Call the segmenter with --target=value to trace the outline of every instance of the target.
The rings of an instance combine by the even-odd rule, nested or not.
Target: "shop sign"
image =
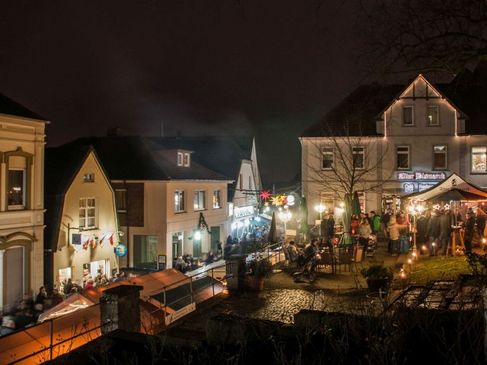
[[[436,180],[440,181],[445,179],[447,175],[443,172],[398,172],[397,175],[397,179],[400,180],[420,180],[418,181],[427,180]]]
[[[242,207],[234,207],[234,217],[237,219],[241,218],[246,217],[252,216],[254,213],[254,207],[252,206],[246,206]]]
[[[418,184],[409,182],[407,183],[403,183],[402,185],[404,193],[409,194],[415,192],[417,189],[417,185]]]
[[[127,252],[127,247],[125,244],[121,243],[119,243],[114,249],[115,254],[119,257],[123,257],[126,256]]]
[[[436,183],[419,183],[418,186],[418,191],[423,191],[428,189],[436,185]]]

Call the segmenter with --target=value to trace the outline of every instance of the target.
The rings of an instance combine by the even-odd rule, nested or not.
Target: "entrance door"
[[[176,258],[183,255],[182,250],[183,237],[183,233],[181,232],[177,232],[172,235],[173,252],[173,260],[178,259]]]
[[[195,238],[196,234],[193,234],[193,257],[196,258],[200,258],[202,253],[202,235],[199,235],[198,239]]]
[[[134,235],[134,253],[133,260],[135,268],[146,269],[150,269],[157,270],[157,250],[158,236]]]
[[[220,227],[218,226],[212,226],[211,229],[211,249],[216,255],[217,251],[217,246],[220,241]]]
[[[24,272],[24,247],[14,247],[6,250],[4,256],[5,270],[4,285],[6,289],[5,292],[5,304],[7,309],[12,308],[15,303],[21,299],[22,299],[24,288],[23,289],[25,279]]]

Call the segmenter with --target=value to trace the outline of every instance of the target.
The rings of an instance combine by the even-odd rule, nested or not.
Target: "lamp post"
[[[322,235],[321,227],[322,217],[322,213],[325,211],[326,207],[326,206],[321,203],[316,205],[315,205],[314,209],[319,213],[319,222],[320,220],[319,228],[319,232],[320,238]]]
[[[287,208],[284,210],[280,210],[278,214],[279,219],[284,223],[284,236],[286,236],[286,225],[288,221],[292,218],[292,213]]]

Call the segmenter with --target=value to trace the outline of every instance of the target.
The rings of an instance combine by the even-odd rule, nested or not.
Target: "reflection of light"
[[[335,208],[336,215],[340,215],[344,213],[344,209],[342,208]]]
[[[237,222],[233,222],[231,225],[231,229],[233,230],[237,228],[238,226]]]
[[[237,221],[237,226],[238,228],[242,228],[244,224],[240,221],[238,223]]]
[[[340,202],[340,207],[343,208],[344,208],[345,204],[344,202]]]
[[[410,258],[408,258],[408,264],[412,264],[412,259]]]
[[[194,235],[194,239],[196,240],[200,240],[201,238],[201,233],[200,231],[196,231]]]
[[[288,210],[284,211],[280,211],[278,215],[280,219],[284,222],[288,222],[292,217],[292,213]]]
[[[258,222],[262,221],[261,220],[261,218],[257,216],[256,218],[255,216],[255,221]]]
[[[484,243],[484,245],[487,241],[485,238],[482,238],[482,243]]]
[[[250,223],[249,219],[245,219],[244,224],[246,227],[250,225]]]
[[[316,205],[314,208],[318,213],[322,213],[326,210],[326,206],[320,203],[321,204]]]
[[[427,249],[426,245],[422,245],[421,249],[424,251],[428,250]]]
[[[178,238],[178,240],[182,240],[183,239],[183,235],[179,235]]]
[[[267,206],[264,210],[265,212],[269,212],[270,210],[271,209]]]
[[[292,195],[288,195],[287,198],[287,203],[289,206],[293,206],[295,203],[295,197]]]

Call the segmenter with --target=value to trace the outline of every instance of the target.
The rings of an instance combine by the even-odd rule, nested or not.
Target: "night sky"
[[[125,134],[160,135],[163,124],[166,135],[173,135],[180,131],[182,135],[221,134],[256,134],[261,170],[265,183],[280,182],[291,178],[299,171],[300,151],[297,136],[360,83],[362,77],[357,70],[358,56],[354,25],[358,11],[351,2],[340,0],[321,1],[283,0],[217,0],[49,1],[2,1],[0,17],[0,91],[52,122],[47,131],[48,145],[54,146],[81,136],[105,134],[108,128],[121,127]]]

